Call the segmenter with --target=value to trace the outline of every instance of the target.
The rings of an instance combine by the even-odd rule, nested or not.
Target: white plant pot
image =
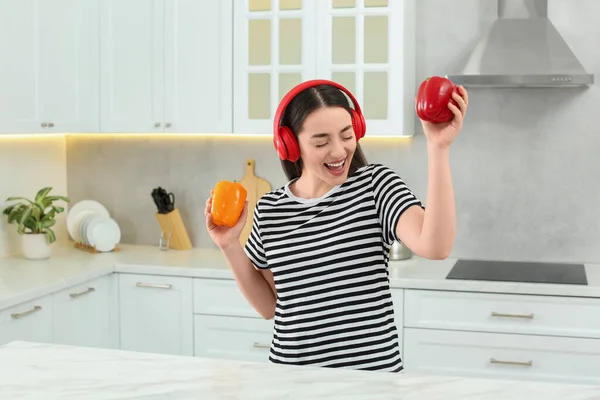
[[[24,258],[32,260],[41,260],[49,258],[51,254],[51,248],[49,243],[45,234],[35,234],[27,233],[21,235],[21,248]]]

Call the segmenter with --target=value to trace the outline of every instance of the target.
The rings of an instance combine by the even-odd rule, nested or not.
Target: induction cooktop
[[[473,280],[519,282],[560,284],[587,285],[587,278],[584,264],[566,263],[529,262],[459,259],[447,275],[446,279]]]

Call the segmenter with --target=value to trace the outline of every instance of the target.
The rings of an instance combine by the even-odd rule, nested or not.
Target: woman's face
[[[347,110],[341,107],[326,107],[315,110],[306,117],[301,131],[298,136],[300,151],[304,167],[303,176],[305,172],[331,186],[339,185],[346,180],[351,162],[357,145],[350,114]]]

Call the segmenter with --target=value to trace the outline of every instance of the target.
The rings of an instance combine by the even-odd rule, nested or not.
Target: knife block
[[[166,214],[156,213],[156,217],[160,225],[162,231],[166,234],[171,233],[171,237],[169,243],[169,248],[180,250],[192,249],[192,245],[185,226],[182,220],[178,209],[176,207],[174,210]]]

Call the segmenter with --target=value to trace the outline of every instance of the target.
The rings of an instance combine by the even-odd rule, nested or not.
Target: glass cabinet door
[[[235,0],[234,5],[234,48],[233,89],[234,133],[271,134],[273,129],[273,116],[281,99],[289,89],[301,82],[315,77],[316,67],[316,56],[315,51],[316,33],[314,29],[317,17],[315,0]]]
[[[317,71],[318,76],[336,81],[348,88],[358,100],[366,119],[368,136],[410,136],[414,135],[415,57],[415,0],[318,0],[319,28]]]

